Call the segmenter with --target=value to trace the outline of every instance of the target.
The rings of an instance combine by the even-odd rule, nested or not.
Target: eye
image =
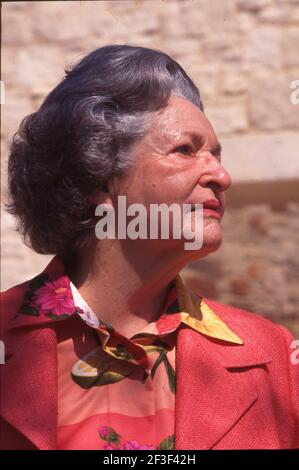
[[[193,150],[191,146],[187,144],[186,145],[182,145],[178,147],[173,150],[173,153],[180,153],[184,155],[189,155],[191,154]]]

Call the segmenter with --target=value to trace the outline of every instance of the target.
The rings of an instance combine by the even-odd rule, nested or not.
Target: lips
[[[203,208],[203,216],[208,217],[212,217],[220,220],[221,218],[221,206],[220,202],[216,199],[210,199],[202,202]],[[191,211],[195,211],[195,206],[193,206]]]
[[[213,210],[220,213],[221,206],[218,200],[214,199],[210,199],[203,202],[203,209],[208,209]]]
[[[210,217],[215,218],[220,220],[221,218],[221,205],[218,200],[214,199],[210,199],[203,202],[203,215],[207,217]]]

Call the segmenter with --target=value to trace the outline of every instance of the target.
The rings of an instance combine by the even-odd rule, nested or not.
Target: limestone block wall
[[[6,165],[10,139],[24,116],[36,110],[49,91],[63,78],[65,69],[95,48],[111,43],[126,43],[162,49],[180,62],[200,88],[206,111],[218,134],[224,149],[223,160],[231,172],[236,191],[232,191],[229,199],[231,204],[224,221],[224,245],[218,253],[186,270],[186,277],[207,294],[222,301],[240,305],[285,323],[295,330],[298,319],[299,296],[295,281],[299,273],[298,252],[299,151],[299,106],[291,102],[291,83],[299,78],[299,0],[135,0],[121,1],[79,2],[8,2],[2,4],[2,79],[5,90],[5,102],[1,107],[1,137],[2,201],[6,199]],[[5,289],[37,273],[49,258],[35,254],[23,245],[14,230],[13,220],[5,213],[2,218],[1,262],[2,266],[1,287]]]

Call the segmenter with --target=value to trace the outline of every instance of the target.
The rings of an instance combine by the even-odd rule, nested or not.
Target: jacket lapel
[[[57,410],[57,342],[55,330],[51,327],[40,329],[24,328],[11,330],[6,343],[7,352],[13,351],[2,370],[1,414],[6,421],[21,433],[39,449],[46,450],[52,450],[56,448]]]
[[[267,363],[272,360],[264,351],[255,344],[246,343],[242,345],[233,345],[210,339],[188,328],[184,328],[179,331],[178,336],[176,354],[176,403],[175,426],[175,449],[212,449],[237,422],[254,404],[258,398],[256,389],[248,380],[245,367]]]

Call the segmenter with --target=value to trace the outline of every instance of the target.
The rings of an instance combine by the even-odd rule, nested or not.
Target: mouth
[[[221,219],[221,206],[220,202],[216,199],[211,199],[202,202],[203,206],[203,216],[206,217],[210,217],[215,218],[219,220]],[[195,211],[195,206],[192,206],[192,207],[191,211]]]

